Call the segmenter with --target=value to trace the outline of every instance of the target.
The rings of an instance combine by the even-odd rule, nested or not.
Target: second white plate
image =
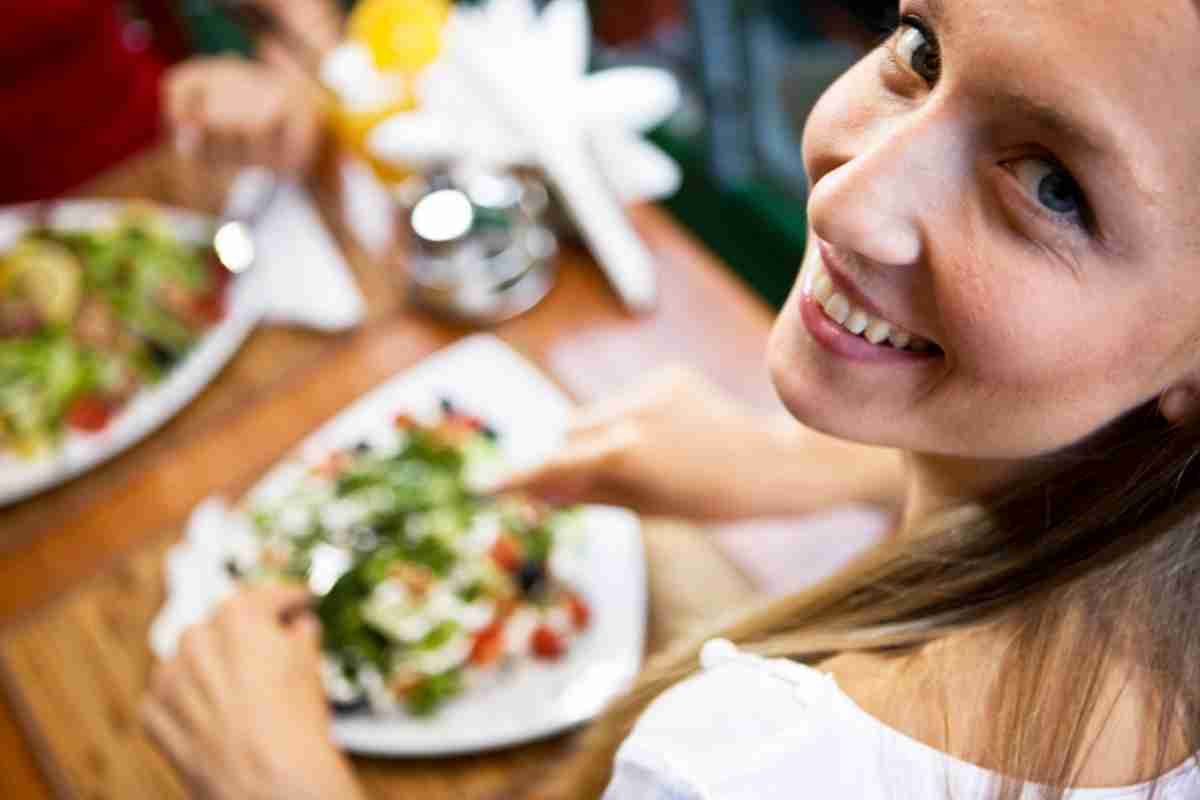
[[[170,419],[207,385],[237,351],[262,316],[260,277],[253,269],[230,284],[226,317],[208,332],[182,362],[175,366],[161,383],[142,389],[126,404],[103,431],[91,435],[67,431],[56,451],[29,461],[0,451],[0,505],[11,503],[74,478],[131,447]],[[93,229],[111,224],[128,205],[125,201],[73,200],[56,203],[47,224],[60,229]],[[212,229],[213,219],[207,216],[177,209],[159,208],[174,234],[184,241],[202,242]],[[0,209],[0,252],[8,248],[34,223],[33,206]]]

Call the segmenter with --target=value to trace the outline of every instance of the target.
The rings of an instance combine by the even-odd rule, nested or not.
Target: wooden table
[[[336,182],[331,176],[314,184],[315,196],[368,298],[368,322],[352,333],[332,336],[281,327],[260,328],[216,381],[166,427],[114,461],[65,486],[0,511],[0,632],[31,618],[89,582],[103,579],[132,555],[177,528],[196,502],[217,491],[235,497],[306,433],[375,384],[470,331],[435,319],[405,305],[392,285],[385,259],[368,257],[351,238],[342,222]],[[494,333],[540,366],[577,400],[586,401],[616,390],[652,369],[675,361],[694,364],[735,395],[761,408],[776,408],[762,355],[771,315],[730,273],[655,207],[633,209],[634,222],[653,250],[660,268],[661,305],[652,316],[627,316],[586,254],[569,247],[561,258],[560,280],[545,302],[529,313],[495,328]],[[360,765],[370,786],[395,790],[396,796],[471,798],[492,784],[482,776],[539,762],[563,752],[561,739],[495,755],[445,762],[373,762]],[[10,703],[0,708],[0,798],[52,797],[52,784],[38,767],[39,753]],[[124,165],[81,193],[179,201],[183,168],[164,153],[153,153]]]

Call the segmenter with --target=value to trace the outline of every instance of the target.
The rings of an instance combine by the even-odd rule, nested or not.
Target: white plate
[[[262,315],[260,280],[253,269],[230,284],[226,315],[160,383],[140,390],[121,410],[103,431],[93,434],[68,431],[57,448],[31,461],[0,451],[0,505],[10,503],[66,481],[116,456],[161,426],[198,394],[233,356]],[[109,225],[129,204],[121,201],[81,200],[56,203],[48,221],[51,227],[66,229],[92,229]],[[213,218],[179,209],[161,209],[174,234],[186,241],[202,243],[212,230]],[[34,222],[33,205],[0,209],[0,252],[7,251]]]
[[[581,569],[568,577],[585,595],[592,610],[592,625],[573,643],[564,660],[553,664],[529,663],[502,674],[486,686],[472,686],[429,719],[365,713],[337,717],[332,732],[335,742],[353,752],[381,756],[442,756],[498,748],[554,734],[593,718],[610,700],[630,686],[641,665],[647,608],[645,566],[638,518],[628,510],[589,506],[582,515]],[[435,416],[443,396],[469,413],[479,415],[499,431],[501,456],[512,468],[533,465],[551,455],[564,439],[570,402],[531,365],[494,337],[482,335],[467,338],[370,391],[304,440],[292,456],[274,467],[247,496],[252,500],[286,489],[296,474],[297,462],[318,462],[330,449],[347,447],[386,432],[394,415],[402,410],[419,418]],[[210,538],[222,515],[207,503],[194,513],[187,539],[168,555],[168,603],[151,629],[151,644],[160,655],[169,654],[183,627],[202,616],[223,594],[213,586],[225,580],[222,554]]]

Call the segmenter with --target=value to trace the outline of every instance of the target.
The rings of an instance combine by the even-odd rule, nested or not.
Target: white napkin
[[[383,257],[395,242],[396,230],[396,204],[387,188],[363,161],[347,159],[342,162],[339,173],[344,200],[343,217],[349,231],[360,245],[373,257]]]
[[[253,548],[253,536],[244,518],[230,512],[221,498],[210,498],[199,504],[190,517],[184,539],[168,551],[165,567],[165,583],[168,588],[166,603],[152,623],[149,634],[150,647],[162,659],[173,655],[179,638],[184,630],[193,624],[201,621],[224,599],[233,593],[235,584],[225,565],[227,558],[237,551],[238,544]]]
[[[429,168],[451,161],[485,171],[524,165],[542,166],[554,177],[528,130],[569,128],[582,137],[595,158],[604,181],[625,203],[665,198],[681,186],[682,169],[666,154],[641,136],[669,117],[679,107],[683,93],[676,78],[665,70],[649,67],[616,67],[589,74],[587,70],[591,45],[591,25],[585,0],[552,0],[539,13],[533,0],[489,0],[483,4],[457,5],[444,32],[441,56],[420,73],[416,88],[419,101],[416,109],[395,114],[372,129],[366,144],[373,154],[386,161]],[[368,52],[361,44],[347,42],[326,59],[324,74],[330,87],[364,87],[380,79]],[[477,79],[486,73],[491,85]]]
[[[307,190],[295,182],[285,182],[279,189],[269,208],[255,227],[255,239],[259,255],[251,271],[260,282],[263,319],[267,322],[293,324],[325,331],[341,331],[358,325],[365,316],[365,300],[355,284],[349,267],[319,215]]]

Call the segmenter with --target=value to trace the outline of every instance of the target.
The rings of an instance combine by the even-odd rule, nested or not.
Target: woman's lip
[[[888,346],[872,344],[864,338],[852,334],[827,316],[824,311],[810,294],[805,293],[800,296],[802,321],[812,337],[827,350],[846,359],[863,362],[887,364],[921,364],[928,363],[940,355],[935,351],[919,351],[903,350]]]
[[[859,290],[845,273],[840,257],[834,248],[822,239],[815,238],[823,267],[837,291],[845,296],[853,306],[860,308],[870,315],[885,321],[891,322],[891,318]],[[918,337],[933,342],[928,337],[920,336],[907,326],[899,325],[903,329]]]

